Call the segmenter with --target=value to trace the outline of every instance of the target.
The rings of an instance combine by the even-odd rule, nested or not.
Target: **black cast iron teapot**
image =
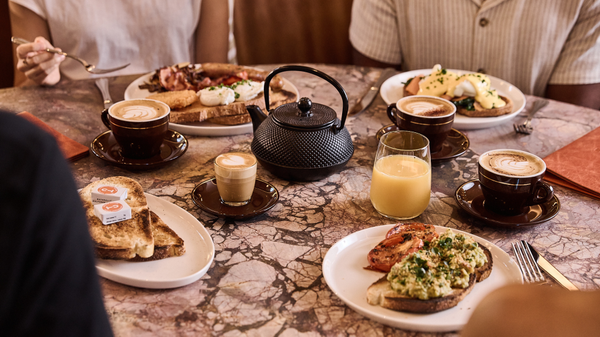
[[[269,113],[267,117],[257,105],[246,106],[253,122],[254,138],[251,144],[251,149],[260,164],[266,169],[281,179],[292,181],[314,181],[322,179],[342,169],[352,156],[354,151],[352,140],[348,131],[344,126],[348,111],[348,100],[346,92],[338,82],[330,76],[316,69],[298,65],[290,65],[277,68],[270,73],[265,80],[264,88],[265,105]],[[301,71],[313,74],[326,80],[337,89],[343,101],[343,112],[341,122],[337,117],[336,112],[330,107],[316,103],[312,103],[309,98],[303,97],[297,102],[282,105],[273,110],[269,110],[269,82],[277,74],[286,71]]]

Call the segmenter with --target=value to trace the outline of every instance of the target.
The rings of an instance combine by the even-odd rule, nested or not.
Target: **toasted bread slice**
[[[241,124],[250,123],[251,122],[251,118],[249,114],[245,112],[245,114],[230,116],[216,117],[208,119],[207,121],[212,123],[226,125],[237,125]]]
[[[491,273],[493,266],[493,260],[492,255],[489,249],[483,245],[479,244],[478,246],[482,249],[487,258],[487,263],[486,263],[482,266],[475,269],[476,281],[480,282],[488,278]]]
[[[448,309],[456,306],[470,292],[477,282],[480,282],[488,278],[491,273],[493,265],[493,260],[492,255],[489,249],[479,243],[479,246],[487,257],[487,261],[483,266],[476,268],[474,273],[470,275],[468,287],[461,289],[459,288],[453,289],[453,292],[443,297],[424,300],[403,295],[392,289],[390,284],[387,279],[387,275],[372,284],[367,290],[367,303],[374,305],[378,305],[392,310],[419,313],[432,313]]]
[[[474,110],[468,110],[463,107],[457,107],[457,113],[470,117],[494,117],[503,115],[508,114],[512,112],[513,106],[512,100],[504,95],[499,97],[506,102],[505,106],[498,108],[486,109],[481,106],[479,102],[476,102],[473,104]]]
[[[103,179],[92,183],[83,188],[79,194],[86,212],[90,234],[95,246],[95,250],[97,257],[105,259],[130,259],[138,255],[145,258],[152,256],[154,249],[154,242],[151,225],[150,213],[143,190],[140,184],[131,178],[116,176]],[[131,208],[132,215],[131,219],[104,226],[101,221],[94,213],[94,208],[91,199],[91,192],[97,185],[107,185],[127,188],[128,192],[125,201]]]
[[[179,91],[170,91],[153,94],[145,98],[157,100],[165,103],[172,109],[178,109],[186,107],[199,100],[198,96],[196,94],[193,90],[183,90]]]
[[[392,289],[390,284],[387,279],[387,275],[377,281],[370,286],[367,291],[367,302],[372,305],[376,305],[393,310],[399,311],[419,313],[432,313],[442,311],[456,306],[465,296],[471,292],[476,282],[476,278],[473,273],[469,279],[469,283],[467,287],[462,289],[453,289],[453,292],[445,296],[426,300],[422,300],[402,295]]]
[[[212,119],[211,122],[228,125],[232,125],[243,124],[251,121],[246,109],[246,105],[258,105],[266,113],[264,94],[260,94],[256,98],[243,102],[234,102],[228,105],[212,106],[205,106],[199,100],[186,107],[179,109],[175,109],[171,111],[170,122],[181,124],[200,122]],[[290,103],[296,101],[298,97],[295,93],[285,90],[270,91],[269,96],[269,100],[270,110],[283,104]],[[248,115],[244,118],[240,118],[239,115]]]
[[[180,237],[154,212],[150,211],[152,226],[152,232],[154,240],[154,251],[153,255],[147,258],[143,258],[138,255],[129,261],[152,261],[177,256],[185,255],[185,249],[184,240]]]

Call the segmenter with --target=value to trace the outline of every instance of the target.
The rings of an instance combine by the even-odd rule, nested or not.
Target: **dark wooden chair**
[[[13,60],[13,49],[11,41],[10,43],[11,31],[8,4],[8,0],[0,0],[0,88],[12,87],[14,79]]]
[[[307,63],[352,64],[352,49],[348,37],[352,0],[235,0],[234,11],[234,32],[236,40],[237,57],[238,63],[243,65],[256,64]]]

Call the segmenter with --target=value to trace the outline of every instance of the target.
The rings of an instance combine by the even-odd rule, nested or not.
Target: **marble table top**
[[[200,210],[192,201],[191,192],[198,183],[214,176],[212,162],[217,155],[234,150],[249,151],[252,134],[217,137],[187,136],[190,148],[182,157],[164,168],[147,171],[131,171],[112,166],[92,155],[71,164],[78,187],[109,176],[124,175],[138,180],[146,192],[181,207],[204,224],[215,244],[215,257],[210,269],[200,280],[180,288],[160,290],[131,287],[101,278],[106,308],[117,336],[158,335],[162,336],[205,335],[234,336],[339,336],[344,335],[379,336],[456,335],[456,332],[436,333],[420,333],[389,327],[358,314],[333,293],[323,278],[322,263],[329,248],[341,239],[359,230],[392,223],[374,210],[369,199],[369,192],[374,154],[377,146],[376,131],[390,123],[385,113],[386,105],[379,96],[372,106],[360,115],[348,119],[346,125],[353,139],[355,150],[353,157],[342,171],[320,181],[305,183],[283,181],[259,166],[258,177],[276,187],[280,193],[279,202],[267,213],[252,219],[240,221],[218,218]],[[537,226],[521,229],[501,229],[489,227],[460,210],[454,198],[455,188],[470,180],[477,179],[477,156],[490,149],[505,148],[522,149],[544,157],[575,140],[600,125],[600,115],[598,111],[554,101],[538,113],[533,122],[535,130],[532,135],[516,135],[511,123],[523,121],[525,112],[505,124],[487,129],[462,131],[470,138],[470,149],[459,158],[434,166],[430,204],[424,213],[414,220],[466,231],[490,241],[512,256],[511,243],[516,240],[527,240],[581,290],[600,290],[600,201],[559,186],[553,186],[562,208],[556,217]],[[16,112],[29,111],[60,132],[86,145],[106,129],[100,119],[103,102],[93,80],[62,81],[55,87],[12,88],[0,90],[0,109]],[[348,93],[351,106],[378,79],[381,69],[346,66],[312,65],[337,79]],[[301,72],[285,72],[284,76],[297,86],[301,96],[334,108],[340,115],[342,102],[334,87],[317,77]],[[115,101],[123,99],[125,88],[139,76],[109,77],[111,95]],[[527,95],[527,109],[538,98]]]

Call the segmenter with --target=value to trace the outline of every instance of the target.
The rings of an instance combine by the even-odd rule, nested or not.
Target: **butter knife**
[[[528,245],[534,258],[537,262],[540,268],[546,272],[549,276],[562,286],[567,289],[573,291],[578,291],[579,289],[563,275],[553,265],[534,249],[532,245],[527,242],[522,241]]]
[[[373,86],[371,86],[365,95],[357,100],[357,102],[349,112],[347,116],[355,116],[359,114],[368,108],[378,93],[380,88],[384,81],[393,75],[396,71],[392,68],[385,68],[381,73],[380,77]]]
[[[108,79],[106,78],[97,78],[95,82],[101,93],[103,98],[103,101],[105,109],[108,109],[113,103],[111,98],[110,95],[108,87]]]

